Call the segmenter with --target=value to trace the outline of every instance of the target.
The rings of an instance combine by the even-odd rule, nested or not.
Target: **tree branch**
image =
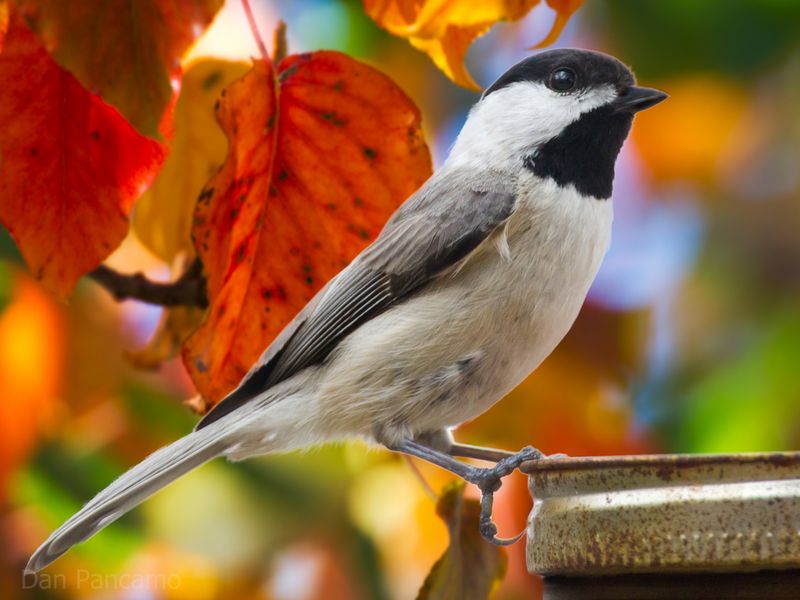
[[[151,304],[159,305],[167,307],[182,306],[195,306],[203,308],[207,307],[208,303],[205,286],[205,279],[202,273],[202,264],[196,259],[186,272],[176,281],[163,283],[149,280],[142,273],[122,274],[104,265],[100,265],[97,269],[89,273],[90,277],[109,291],[116,300],[134,299]]]

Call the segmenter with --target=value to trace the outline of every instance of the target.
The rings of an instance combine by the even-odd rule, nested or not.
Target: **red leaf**
[[[217,115],[229,139],[229,155],[220,173],[208,183],[198,202],[193,232],[196,248],[205,265],[211,306],[208,318],[184,347],[184,360],[200,392],[214,402],[233,388],[268,344],[325,282],[339,271],[376,236],[389,216],[431,173],[430,155],[422,138],[419,111],[393,82],[375,70],[335,51],[288,57],[279,64],[277,81],[270,63],[258,60],[248,75],[230,86],[221,101]]]
[[[13,15],[0,59],[0,142],[0,220],[15,239],[30,268],[45,285],[61,296],[68,294],[80,276],[97,266],[120,242],[128,230],[127,216],[132,204],[151,180],[164,159],[165,149],[161,144],[140,135],[112,108],[95,95],[86,91],[77,80],[53,61],[37,38],[21,21],[21,17]]]
[[[180,58],[211,21],[224,0],[82,0],[78,2],[65,0],[17,0],[21,11],[32,28],[39,34],[57,62],[71,72],[88,89],[96,92],[116,108],[143,134],[157,139],[165,127],[160,125],[174,98],[180,71]]]

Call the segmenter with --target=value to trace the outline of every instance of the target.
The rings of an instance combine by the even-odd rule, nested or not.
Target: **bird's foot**
[[[476,485],[484,493],[493,493],[501,487],[502,479],[513,472],[524,462],[530,460],[539,460],[546,457],[539,449],[528,446],[518,452],[504,457],[497,461],[495,466],[487,468],[472,467],[468,467],[468,472],[464,477],[465,480]]]
[[[481,511],[479,519],[479,530],[483,538],[495,545],[504,546],[514,544],[524,535],[525,531],[521,531],[518,535],[508,538],[497,537],[498,529],[492,518],[494,494],[502,485],[502,479],[510,474],[520,466],[523,462],[531,460],[540,460],[546,457],[542,452],[535,448],[528,446],[518,452],[504,457],[497,462],[494,467],[484,468],[470,467],[470,471],[463,479],[474,484],[481,490]]]
[[[501,488],[503,478],[510,474],[524,462],[530,460],[540,460],[547,457],[541,451],[529,446],[514,454],[495,450],[486,450],[486,458],[492,460],[497,456],[496,465],[488,468],[480,468],[458,461],[451,455],[428,447],[412,440],[406,440],[398,444],[390,447],[390,449],[420,458],[454,473],[466,481],[477,486],[482,493],[479,526],[482,537],[493,544],[504,546],[513,544],[524,535],[524,531],[511,538],[502,538],[497,536],[497,528],[492,519],[494,493]],[[452,454],[465,455],[458,449],[469,448],[469,456],[475,458],[485,458],[477,455],[475,447],[467,447],[454,444]]]

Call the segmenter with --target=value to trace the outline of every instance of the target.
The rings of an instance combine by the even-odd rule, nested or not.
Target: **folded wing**
[[[361,324],[392,306],[409,298],[430,280],[454,268],[505,223],[517,207],[514,193],[502,191],[444,190],[436,184],[422,188],[398,210],[377,239],[323,289],[283,331],[237,388],[209,412],[197,425],[200,429],[242,406],[265,389],[290,377],[304,368],[322,362],[341,340]]]

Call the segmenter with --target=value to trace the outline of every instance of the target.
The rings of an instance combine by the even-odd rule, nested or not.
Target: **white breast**
[[[583,197],[574,190],[567,190],[524,173],[518,189],[519,206],[506,227],[508,253],[496,239],[471,257],[459,270],[428,286],[424,292],[371,320],[350,335],[324,370],[319,391],[320,408],[328,424],[347,432],[370,423],[392,424],[409,434],[455,425],[479,415],[521,381],[554,349],[574,322],[609,243],[612,214],[610,202]]]
[[[611,202],[583,196],[573,188],[560,188],[551,180],[541,180],[528,174],[519,185],[520,206],[509,227],[509,248],[512,261],[496,275],[513,281],[509,289],[507,308],[519,311],[520,320],[508,323],[509,354],[510,369],[506,374],[508,385],[503,394],[515,386],[543,361],[567,333],[577,316],[609,245],[613,215]]]

